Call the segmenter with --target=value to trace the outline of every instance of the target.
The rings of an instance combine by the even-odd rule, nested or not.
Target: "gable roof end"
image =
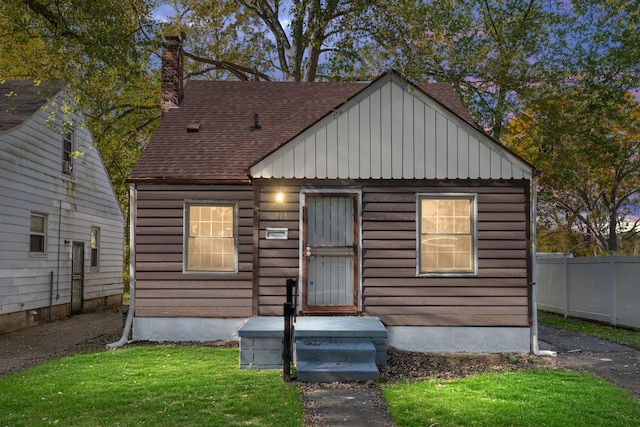
[[[448,83],[411,84],[392,71],[369,83],[232,81],[188,81],[184,88],[184,100],[180,106],[169,110],[130,174],[129,182],[170,183],[229,183],[250,184],[253,178],[449,179],[520,179],[532,176],[533,167],[479,129]],[[194,124],[199,124],[198,132],[193,131]],[[260,129],[255,128],[257,114]]]
[[[400,179],[530,179],[533,173],[532,166],[478,128],[450,85],[443,83],[428,83],[413,85],[394,72],[390,72],[370,84],[338,109],[318,122],[254,165],[249,172],[253,178]]]

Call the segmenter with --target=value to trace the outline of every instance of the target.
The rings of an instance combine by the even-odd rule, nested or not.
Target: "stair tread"
[[[379,372],[376,363],[364,362],[325,362],[303,361],[296,364],[296,368],[298,371],[315,370],[359,370],[370,371],[368,370]]]
[[[371,350],[375,351],[376,349],[374,344],[370,342],[326,342],[306,340],[296,340],[296,348],[312,349],[323,350],[329,350],[327,349],[336,350],[348,350],[352,349],[359,350]]]
[[[379,371],[375,363],[327,363],[299,362],[296,366],[296,376],[299,381],[304,382],[335,382],[375,380],[379,378]]]

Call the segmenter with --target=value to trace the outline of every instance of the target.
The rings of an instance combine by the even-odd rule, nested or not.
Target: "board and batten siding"
[[[489,137],[427,96],[418,89],[391,73],[348,102],[251,168],[253,178],[345,179],[530,179],[532,172],[531,166]]]
[[[200,185],[171,185],[137,184],[137,192],[135,259],[136,266],[135,313],[137,317],[198,317],[229,318],[248,317],[252,316],[253,267],[253,191],[251,186]],[[221,273],[183,272],[184,229],[184,201],[237,202],[238,238],[238,273]]]
[[[62,113],[61,107],[70,104],[60,98],[67,94],[61,92],[44,108],[38,110],[20,125],[0,134],[0,315],[64,304],[69,304],[71,296],[71,258],[72,242],[84,242],[84,300],[122,295],[123,288],[123,264],[124,218],[105,167],[79,111]],[[79,155],[75,160],[73,178],[62,174],[62,140],[61,125],[63,120],[74,122],[75,145]],[[46,215],[46,255],[30,255],[30,217],[32,213]],[[100,229],[100,265],[97,270],[90,267],[91,246],[90,241],[92,226]],[[53,301],[50,300],[51,285],[53,272]]]
[[[382,186],[366,185],[363,189],[363,273],[363,306],[366,313],[380,318],[388,326],[529,326],[530,272],[528,267],[529,247],[527,220],[529,214],[528,193],[528,180],[507,182],[478,184],[471,181],[422,187],[389,185]],[[478,274],[474,277],[419,277],[416,273],[416,193],[474,193],[478,195]]]

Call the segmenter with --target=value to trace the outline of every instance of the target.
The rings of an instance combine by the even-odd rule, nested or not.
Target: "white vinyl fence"
[[[539,309],[571,316],[596,320],[627,327],[640,328],[640,256],[622,256],[571,258],[571,255],[557,254],[538,254],[536,258],[536,302]]]

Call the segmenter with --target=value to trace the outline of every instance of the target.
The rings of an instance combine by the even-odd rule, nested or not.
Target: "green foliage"
[[[612,253],[637,254],[636,224],[640,182],[640,104],[631,91],[640,87],[640,50],[637,30],[640,20],[637,2],[613,1],[575,1],[566,11],[570,26],[562,48],[553,55],[558,65],[549,68],[546,78],[540,81],[533,95],[523,101],[524,110],[509,123],[505,142],[543,172],[540,178],[538,247],[543,250],[570,252],[580,256]]]
[[[623,232],[633,229],[639,201],[640,173],[640,103],[627,93],[616,93],[607,86],[593,87],[589,82],[577,81],[566,87],[555,86],[542,96],[527,103],[530,108],[510,123],[506,143],[542,171],[539,181],[539,203],[540,229],[538,233],[540,248],[550,251],[571,252],[577,255],[595,255],[634,248],[628,245],[619,245]],[[633,238],[634,234],[626,234],[626,238]]]
[[[621,426],[637,425],[640,421],[640,403],[630,395],[602,380],[586,375],[574,372],[542,370],[528,370],[496,374],[484,374],[453,381],[432,380],[423,382],[389,384],[383,387],[383,395],[398,426],[542,426],[566,426],[570,425],[591,426]]]
[[[72,356],[54,360],[29,370],[0,379],[0,408],[0,425],[63,425],[86,426],[113,425],[195,426],[204,425],[259,425],[302,426],[303,408],[297,385],[282,382],[280,371],[239,370],[237,349],[202,347],[143,346],[98,353]]]
[[[54,2],[39,0],[4,1],[0,18],[0,74],[1,78],[60,79],[72,82],[124,209],[128,213],[126,177],[159,123],[159,53],[164,35],[185,32],[186,77],[214,79],[369,80],[393,67],[413,81],[450,81],[479,124],[497,139],[504,139],[543,172],[539,197],[542,217],[539,247],[591,255],[619,250],[637,252],[638,242],[630,223],[637,198],[638,106],[625,96],[640,86],[640,9],[637,1],[562,0],[515,2],[507,0],[402,0],[398,1],[330,0],[206,0],[141,0],[105,1],[61,0]],[[159,4],[174,9],[165,23],[154,22],[152,12]],[[620,240],[624,232],[631,241]]]
[[[159,117],[159,89],[157,76],[149,65],[157,46],[154,36],[155,26],[149,18],[153,4],[150,0],[130,0],[115,2],[68,0],[49,2],[37,0],[18,0],[4,3],[0,17],[0,76],[6,79],[63,80],[71,83],[112,179],[125,213],[128,205],[125,181],[142,148],[157,125]]]
[[[216,1],[172,0],[171,5],[175,12],[169,19],[166,29],[175,32],[183,31],[187,34],[185,54],[194,61],[190,74],[209,78],[268,79],[296,81],[313,81],[324,76],[318,73],[323,67],[323,59],[331,51],[337,48],[342,37],[352,31],[347,22],[351,17],[369,9],[375,2],[359,0],[352,1],[340,0],[319,1],[305,0],[278,1],[270,0],[230,0]]]
[[[561,48],[559,42],[565,27],[561,1],[541,2],[514,2],[502,0],[482,1],[437,0],[416,2],[411,0],[396,2],[380,2],[367,14],[357,18],[363,35],[354,36],[348,43],[363,46],[371,39],[379,46],[375,69],[393,67],[411,79],[418,81],[432,80],[452,83],[480,124],[496,138],[501,138],[502,128],[508,118],[530,92],[530,87],[541,80],[548,65],[549,50]],[[346,74],[357,72],[356,67],[369,66],[372,55],[362,56],[358,62],[343,58],[337,52],[333,62],[335,72]]]

